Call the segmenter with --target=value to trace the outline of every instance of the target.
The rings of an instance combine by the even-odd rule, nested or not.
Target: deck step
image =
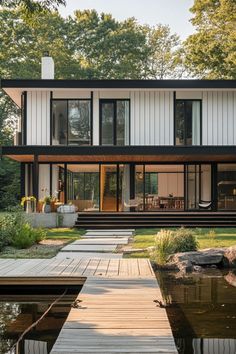
[[[86,212],[79,213],[75,225],[78,228],[96,229],[105,233],[105,230],[110,229],[117,233],[117,228],[121,234],[129,231],[132,233],[132,229],[141,228],[178,227],[184,226],[189,227],[208,227],[212,228],[217,227],[236,227],[236,212],[210,212],[204,211],[202,212],[149,212],[130,212],[118,213],[110,212],[92,213]]]

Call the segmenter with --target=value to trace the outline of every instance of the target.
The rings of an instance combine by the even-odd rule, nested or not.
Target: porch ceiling
[[[1,148],[0,155],[5,156],[20,162],[33,162],[36,155],[39,162],[53,162],[57,163],[68,162],[134,162],[140,163],[145,162],[160,162],[164,163],[175,162],[179,163],[190,162],[236,162],[236,146],[189,146],[187,147],[179,146],[98,146],[9,146]]]

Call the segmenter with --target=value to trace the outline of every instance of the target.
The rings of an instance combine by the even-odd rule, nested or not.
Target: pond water
[[[61,300],[54,305],[46,316],[40,321],[38,325],[25,335],[22,341],[17,346],[12,349],[12,347],[17,341],[21,334],[47,310],[51,303],[63,293],[65,289],[58,290],[52,294],[41,293],[36,295],[29,292],[25,293],[21,290],[21,294],[16,290],[14,295],[0,290],[0,354],[47,354],[51,351],[52,347],[55,342],[64,323],[71,308],[71,305],[79,292],[70,291],[61,298]]]
[[[168,305],[167,312],[175,339],[179,354],[236,354],[236,273],[231,272],[225,273],[218,270],[209,270],[202,273],[193,273],[184,276],[180,276],[176,273],[162,272],[156,274],[161,286],[164,300]]]

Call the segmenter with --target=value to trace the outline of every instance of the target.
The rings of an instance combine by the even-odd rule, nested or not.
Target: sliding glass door
[[[130,169],[129,165],[125,164],[101,164],[100,167],[100,211],[129,211],[130,191]]]
[[[101,165],[100,168],[100,197],[101,195],[100,202],[100,210],[103,211],[117,211],[117,184],[118,186],[117,180],[118,170],[116,165],[110,164],[112,165]]]
[[[192,165],[187,165],[186,168],[185,179],[186,177],[186,189],[185,193],[186,197],[186,210],[197,210],[201,209],[199,205],[206,205],[212,202],[212,198],[211,175],[211,165],[199,164],[194,164]]]

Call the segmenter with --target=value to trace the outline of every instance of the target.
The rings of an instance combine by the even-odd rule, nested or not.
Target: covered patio
[[[32,195],[38,200],[43,197],[46,189],[49,195],[53,195],[57,190],[59,200],[63,203],[71,203],[77,205],[78,211],[85,212],[148,212],[205,211],[198,206],[203,202],[210,204],[206,211],[236,211],[236,151],[236,147],[229,146],[112,146],[9,146],[1,148],[1,154],[21,163],[21,196]]]

